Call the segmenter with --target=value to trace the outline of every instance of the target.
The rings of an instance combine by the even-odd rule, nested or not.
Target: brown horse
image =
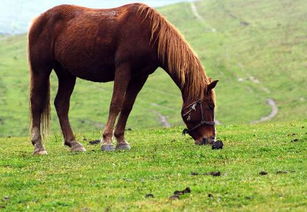
[[[129,4],[117,8],[109,9],[92,9],[70,5],[60,5],[49,10],[40,15],[32,24],[29,34],[29,61],[31,68],[30,99],[32,144],[34,145],[34,154],[47,154],[42,142],[42,135],[49,127],[49,77],[53,68],[58,78],[58,89],[54,103],[64,138],[65,145],[69,146],[72,151],[85,151],[84,147],[76,140],[70,125],[68,116],[70,97],[74,88],[76,77],[97,82],[103,82],[114,81],[113,93],[109,111],[109,116],[101,140],[102,145],[101,149],[107,151],[114,150],[112,139],[114,134],[117,141],[116,149],[131,149],[125,138],[124,133],[127,120],[137,95],[150,74],[160,66],[166,71],[181,90],[183,99],[182,116],[187,128],[185,132],[192,136],[196,144],[212,143],[215,138],[214,113],[214,93],[213,89],[218,81],[212,81],[208,78],[198,58],[178,31],[162,16],[154,9],[142,4]],[[115,130],[114,126],[117,119]]]

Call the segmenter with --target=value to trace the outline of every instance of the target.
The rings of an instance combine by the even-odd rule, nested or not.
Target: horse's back
[[[115,8],[107,9],[94,9],[71,5],[59,5],[48,10],[35,19],[29,31],[29,39],[30,45],[41,39],[50,41],[58,41],[59,36],[65,36],[67,40],[73,37],[78,37],[83,39],[92,39],[93,35],[98,39],[104,39],[107,41],[107,36],[112,34],[114,36],[118,35],[129,36],[129,32],[136,31],[141,31],[140,28],[140,19],[137,14],[138,7],[143,4],[136,3],[134,4],[130,4]],[[125,35],[121,34],[125,31]],[[139,22],[133,22],[138,20]]]
[[[116,64],[129,61],[133,66],[139,66],[139,61],[144,61],[144,58],[150,58],[153,54],[150,44],[150,28],[138,14],[138,9],[141,4],[129,4],[117,8],[107,9],[92,9],[70,5],[63,5],[57,6],[43,13],[34,23],[30,31],[29,36],[30,56],[32,47],[35,52],[45,51],[45,58],[41,58],[55,61],[74,75],[86,79],[94,81],[108,81],[113,80],[115,68]]]

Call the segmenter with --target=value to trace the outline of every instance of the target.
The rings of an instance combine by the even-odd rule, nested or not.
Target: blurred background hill
[[[260,0],[256,1],[248,0],[207,0],[203,1],[183,2],[165,6],[157,5],[160,12],[183,33],[186,39],[197,53],[206,69],[207,75],[220,81],[216,89],[217,97],[217,118],[221,124],[255,123],[270,115],[267,119],[273,121],[306,120],[307,110],[307,0]],[[9,136],[28,135],[28,87],[27,36],[17,23],[18,30],[6,31],[4,24],[0,25],[0,84],[0,136]],[[144,128],[161,126],[165,125],[165,119],[171,126],[183,124],[180,116],[181,102],[181,95],[179,90],[164,71],[160,69],[152,74],[138,97],[128,123],[128,128]],[[96,83],[78,80],[71,101],[70,119],[76,132],[94,131],[98,132],[106,121],[113,83]],[[52,128],[54,133],[59,129],[54,107],[52,107]],[[53,73],[51,83],[52,88],[51,95],[53,100],[57,87],[57,79]],[[7,35],[17,32],[17,35]]]
[[[129,3],[137,1],[129,0],[103,1],[97,0],[41,0],[30,0],[32,1],[24,0],[1,0],[0,13],[0,34],[7,34],[26,33],[29,24],[33,18],[37,16],[41,13],[54,6],[62,4],[69,4],[80,5],[93,8],[108,8],[120,6]],[[143,2],[153,7],[157,7],[166,5],[178,2],[182,2],[184,0],[143,0]]]

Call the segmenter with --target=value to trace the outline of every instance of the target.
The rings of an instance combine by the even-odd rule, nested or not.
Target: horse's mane
[[[179,79],[181,87],[189,90],[189,97],[194,98],[203,98],[204,91],[209,83],[209,79],[206,77],[205,71],[203,67],[200,62],[199,58],[189,45],[181,34],[176,28],[154,9],[144,4],[140,4],[138,9],[138,13],[145,19],[149,19],[151,24],[151,43],[157,42],[158,50],[158,56],[161,61],[168,63],[168,70],[171,74],[175,74],[178,79]]]

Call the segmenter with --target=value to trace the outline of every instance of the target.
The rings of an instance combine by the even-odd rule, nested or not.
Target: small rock
[[[148,194],[147,195],[146,193],[145,198],[154,198],[154,195],[150,193]]]
[[[292,133],[288,134],[288,136],[295,136],[297,134],[295,133]]]
[[[212,145],[212,149],[223,149],[223,142],[220,140],[215,141]]]
[[[176,200],[180,199],[179,195],[173,195],[168,198],[171,200]]]
[[[92,140],[94,141],[89,141],[89,144],[93,145],[98,144],[102,141],[98,140]]]
[[[260,175],[267,175],[268,173],[264,171],[259,172]]]
[[[170,197],[169,198],[170,200],[174,200],[179,199],[181,195],[183,195],[187,193],[191,193],[191,189],[188,187],[184,189],[185,190],[179,191],[178,190],[174,191],[174,194]]]
[[[204,175],[218,176],[221,176],[221,172],[219,171],[214,171],[212,172],[204,173]]]
[[[176,190],[174,193],[174,195],[182,195],[186,193],[191,193],[191,190],[188,186],[187,188],[181,191]]]
[[[193,176],[198,175],[200,174],[196,172],[191,172],[192,177]]]
[[[180,191],[176,190],[175,192],[174,190],[174,195],[178,195],[178,196],[183,194],[183,191]]]
[[[7,201],[11,198],[8,196],[4,196],[3,199],[5,201]]]
[[[192,177],[193,176],[200,175],[206,175],[217,176],[221,176],[221,172],[219,171],[213,171],[211,172],[203,173],[191,172]]]
[[[191,191],[190,187],[188,187],[184,190],[182,191],[185,193],[191,193]]]
[[[285,171],[277,171],[276,174],[287,174],[289,172]]]

